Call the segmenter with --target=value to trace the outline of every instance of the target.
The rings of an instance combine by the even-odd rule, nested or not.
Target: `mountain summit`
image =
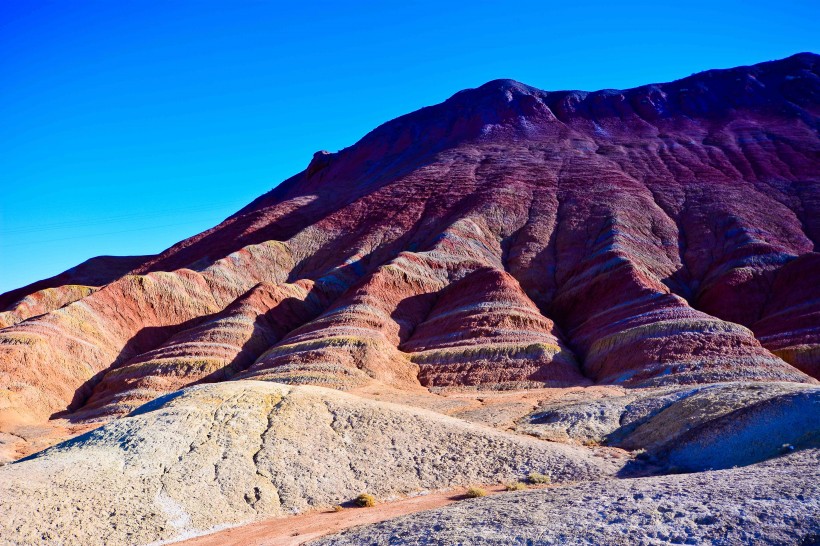
[[[609,384],[644,387],[735,380],[813,381],[820,376],[820,155],[820,56],[804,53],[780,61],[697,74],[674,82],[622,90],[545,92],[511,80],[496,80],[384,124],[352,146],[335,153],[318,152],[307,167],[214,228],[176,244],[157,256],[99,260],[4,296],[0,342],[0,427],[42,421],[55,413],[82,421],[127,413],[140,404],[190,384],[246,378],[351,389],[376,382],[411,391],[452,387],[492,389]]]

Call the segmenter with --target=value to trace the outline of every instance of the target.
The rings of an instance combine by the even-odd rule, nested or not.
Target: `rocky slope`
[[[617,460],[587,450],[505,433],[427,411],[364,400],[346,393],[315,387],[293,387],[269,382],[237,381],[191,388],[153,401],[129,416],[42,452],[26,460],[0,468],[0,542],[21,545],[49,543],[88,545],[144,544],[161,539],[179,539],[222,526],[347,503],[364,491],[382,499],[438,488],[520,479],[534,471],[550,474],[556,482],[598,479],[616,472]]]
[[[377,382],[408,389],[466,386],[493,388],[603,384],[650,386],[744,380],[811,381],[820,374],[820,292],[819,273],[820,205],[818,120],[820,89],[818,56],[809,53],[755,66],[705,72],[674,82],[626,90],[544,92],[510,80],[497,80],[387,123],[339,153],[317,153],[309,167],[212,229],[152,256],[98,262],[4,296],[0,348],[0,431],[69,410],[78,419],[109,418],[186,385],[240,377],[349,388]]]
[[[757,465],[729,470],[578,485],[562,488],[523,492],[461,502],[447,507],[357,528],[309,543],[316,546],[435,545],[467,544],[478,545],[534,544],[609,545],[717,544],[729,546],[754,545],[812,545],[820,542],[820,489],[818,485],[820,454],[817,450],[810,450]]]
[[[101,256],[87,261],[56,276],[36,282],[0,295],[0,328],[12,325],[32,317],[52,311],[85,297],[101,286],[115,280],[144,262],[149,256]]]
[[[820,387],[793,383],[756,383],[719,384],[689,388],[673,388],[638,390],[621,395],[582,401],[548,403],[522,420],[517,427],[517,431],[553,441],[575,440],[585,444],[603,444],[642,452],[642,461],[663,467],[665,471],[687,472],[729,468],[757,463],[795,449],[820,448]],[[639,470],[643,465],[637,460],[624,474]]]

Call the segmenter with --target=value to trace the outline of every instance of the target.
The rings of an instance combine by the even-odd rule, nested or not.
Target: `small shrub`
[[[527,489],[527,485],[525,483],[521,482],[516,482],[514,483],[510,483],[504,484],[505,490],[508,491],[518,491],[522,490]]]
[[[487,492],[485,489],[478,487],[470,487],[465,494],[465,498],[476,498],[483,497],[487,496]]]
[[[339,512],[344,510],[344,508],[340,505],[336,505],[333,507],[333,511],[335,512]]]
[[[551,483],[551,477],[548,475],[535,472],[531,472],[528,476],[528,481],[532,484],[547,484]]]
[[[372,507],[376,505],[376,501],[375,497],[367,493],[363,493],[356,497],[355,502],[356,506],[361,507]]]

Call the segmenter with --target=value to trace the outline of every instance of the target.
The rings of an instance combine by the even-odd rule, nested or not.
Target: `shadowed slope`
[[[7,311],[11,310],[16,303],[33,294],[53,288],[64,287],[68,285],[89,286],[99,287],[113,281],[149,260],[153,256],[99,256],[88,260],[60,274],[5,293],[0,296],[0,309]],[[44,312],[58,308],[53,307]]]

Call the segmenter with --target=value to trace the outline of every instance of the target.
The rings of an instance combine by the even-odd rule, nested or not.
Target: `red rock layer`
[[[442,238],[427,252],[403,252],[394,259],[364,277],[342,295],[326,313],[295,331],[261,357],[243,377],[300,383],[310,383],[345,388],[360,386],[371,378],[406,387],[418,387],[418,367],[398,347],[429,312],[436,295],[454,278],[492,262],[492,257],[482,250],[477,251],[466,241],[474,241],[481,234],[472,231],[463,241],[468,244],[453,245],[449,238]],[[446,232],[453,236],[459,228],[452,225]]]
[[[410,338],[400,346],[420,368],[419,380],[423,386],[480,386],[513,387],[544,386],[561,387],[590,383],[581,373],[574,355],[560,340],[553,322],[541,314],[510,274],[493,269],[480,269],[455,282],[442,292],[425,321],[415,327]]]
[[[143,403],[196,382],[210,382],[226,380],[248,367],[268,348],[289,331],[313,317],[321,310],[323,302],[312,290],[314,286],[312,281],[300,281],[294,284],[275,285],[265,282],[259,284],[241,296],[222,311],[197,322],[195,326],[182,330],[156,348],[140,354],[122,365],[108,371],[93,388],[88,399],[77,401],[76,406],[82,410],[74,415],[88,418],[127,413]]]
[[[151,256],[99,256],[88,260],[56,276],[36,282],[0,295],[0,310],[9,311],[20,301],[29,296],[41,291],[45,292],[50,288],[58,288],[71,285],[99,287],[115,280],[147,261]]]
[[[42,418],[68,407],[74,408],[88,397],[103,375],[138,355],[154,348],[177,332],[224,308],[227,304],[262,280],[281,283],[292,264],[289,252],[281,243],[272,242],[248,248],[217,261],[201,272],[184,269],[173,272],[156,272],[145,275],[126,275],[87,297],[47,314],[27,320],[0,331],[0,397],[0,422],[18,422],[29,417]]]
[[[41,315],[60,308],[68,304],[86,297],[95,291],[96,287],[68,284],[52,288],[47,288],[33,292],[8,308],[8,310],[0,313],[0,328],[4,328],[35,316]]]
[[[775,354],[797,368],[814,377],[820,378],[820,297],[820,253],[811,253],[799,257],[787,264],[778,271],[770,291],[770,296],[763,309],[761,319],[753,324],[752,328],[763,344]]]
[[[126,411],[135,403],[194,382],[243,377],[346,388],[375,380],[405,387],[567,385],[594,381],[638,386],[740,379],[809,381],[804,371],[816,376],[820,338],[820,298],[816,289],[820,207],[818,115],[820,91],[818,56],[805,53],[782,61],[700,74],[672,83],[619,91],[546,93],[512,81],[496,81],[385,124],[353,146],[334,154],[318,153],[307,168],[216,227],[180,243],[157,256],[135,260],[133,274],[104,280],[107,286],[79,300],[0,331],[0,421],[45,416],[68,407],[84,418]]]

